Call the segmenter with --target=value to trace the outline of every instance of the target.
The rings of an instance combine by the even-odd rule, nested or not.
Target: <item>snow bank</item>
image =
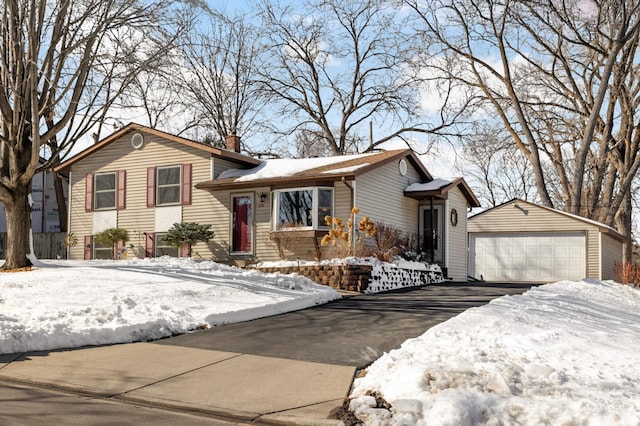
[[[365,376],[355,381],[351,397],[351,407],[366,425],[491,425],[512,424],[529,425],[552,424],[579,425],[640,425],[640,291],[617,283],[586,280],[581,282],[563,282],[535,288],[520,296],[504,296],[483,307],[471,309],[413,339],[406,341],[401,348],[384,355],[367,369]],[[392,405],[391,409],[377,408],[372,392],[381,396]]]
[[[337,299],[341,296],[330,288],[318,285],[303,277],[260,273],[204,261],[164,257],[162,258],[125,261],[93,261],[85,262],[63,261],[44,261],[44,266],[30,272],[0,273],[0,353],[8,353],[151,340],[182,333],[199,328],[243,321],[300,309]]]

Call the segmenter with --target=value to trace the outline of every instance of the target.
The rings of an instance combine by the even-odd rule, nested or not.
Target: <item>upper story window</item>
[[[182,204],[184,205],[191,204],[191,183],[192,165],[187,163],[179,165],[151,167],[147,168],[147,207],[177,205]]]
[[[156,205],[180,204],[181,176],[181,166],[177,166],[163,167],[157,167],[157,185],[156,192],[157,194]]]
[[[98,173],[94,175],[95,182],[94,183],[94,209],[99,210],[116,209],[116,172],[111,172],[109,173]]]
[[[126,170],[119,170],[115,172],[88,173],[85,177],[85,211],[90,212],[96,210],[103,210],[126,209]]]
[[[274,210],[273,217],[276,230],[289,229],[327,229],[324,216],[332,216],[333,204],[333,189],[327,188],[312,187],[308,188],[290,189],[274,191]]]

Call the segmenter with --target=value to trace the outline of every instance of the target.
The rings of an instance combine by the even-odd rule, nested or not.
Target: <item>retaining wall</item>
[[[375,293],[400,288],[424,285],[443,281],[442,273],[435,271],[425,271],[399,268],[391,264],[371,265],[363,265],[346,264],[342,265],[309,265],[278,267],[259,267],[255,269],[268,273],[278,273],[289,274],[296,273],[306,277],[319,284],[334,288],[363,293]]]

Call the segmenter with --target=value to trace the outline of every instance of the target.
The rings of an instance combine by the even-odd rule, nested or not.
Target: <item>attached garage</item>
[[[614,279],[613,264],[621,261],[623,237],[610,227],[578,216],[519,200],[513,200],[469,218],[469,269],[471,277],[496,282],[551,282],[565,280],[579,280],[586,277],[601,279]]]

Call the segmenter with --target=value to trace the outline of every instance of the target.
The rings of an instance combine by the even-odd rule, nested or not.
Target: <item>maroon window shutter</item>
[[[84,260],[91,260],[92,258],[93,238],[93,237],[89,235],[90,236],[84,236]]]
[[[126,208],[126,170],[118,170],[117,175],[117,198],[116,207],[119,211]]]
[[[93,211],[93,187],[94,181],[92,173],[87,173],[85,180],[85,212],[89,212]]]
[[[155,195],[156,167],[149,167],[147,170],[147,207],[155,207]]]
[[[182,197],[181,204],[186,205],[191,204],[191,192],[192,170],[192,164],[182,164]]]
[[[149,257],[150,258],[155,256],[153,256],[154,248],[154,233],[145,233],[145,257]]]

